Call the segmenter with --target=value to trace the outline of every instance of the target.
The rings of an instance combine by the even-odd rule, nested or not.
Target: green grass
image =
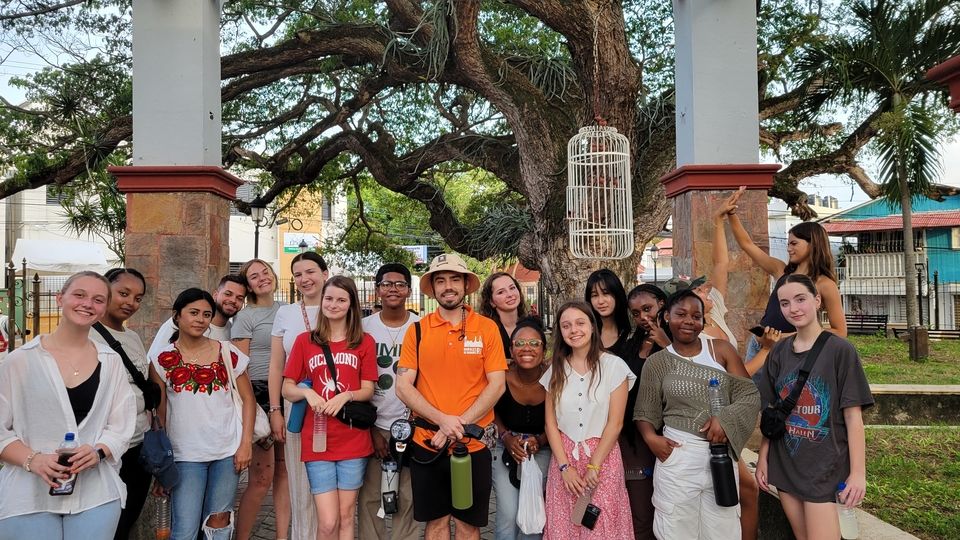
[[[960,384],[960,340],[950,340],[930,342],[930,357],[920,363],[909,360],[907,343],[896,339],[877,336],[849,336],[849,340],[855,345],[861,357],[869,382],[875,384]]]
[[[866,429],[867,474],[868,486],[863,508],[875,516],[923,539],[960,539],[960,428],[937,427],[929,429]]]

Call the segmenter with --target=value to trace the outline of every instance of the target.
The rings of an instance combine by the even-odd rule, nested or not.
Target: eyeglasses
[[[520,339],[513,341],[513,346],[517,348],[521,348],[527,346],[536,348],[540,347],[543,343],[540,339],[528,339],[526,340]]]
[[[382,281],[377,284],[380,288],[387,289],[394,288],[398,290],[404,290],[408,288],[409,284],[404,281]]]

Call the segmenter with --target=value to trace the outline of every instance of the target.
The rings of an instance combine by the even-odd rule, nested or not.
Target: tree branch
[[[0,14],[0,23],[5,22],[42,15],[81,4],[88,0],[68,0],[57,4],[48,5],[44,3],[40,3],[36,8],[21,12],[6,14]]]

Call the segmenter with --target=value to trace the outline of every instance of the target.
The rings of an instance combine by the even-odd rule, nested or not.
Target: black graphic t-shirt
[[[874,403],[864,371],[855,348],[845,339],[832,335],[824,346],[799,397],[798,402],[787,422],[787,434],[780,440],[770,442],[768,457],[768,483],[807,502],[830,502],[834,500],[837,485],[848,478],[850,469],[847,432],[843,411],[846,407],[859,406],[865,409]],[[785,398],[793,388],[808,351],[793,352],[794,335],[775,344],[760,375],[758,384],[764,408],[777,397]]]

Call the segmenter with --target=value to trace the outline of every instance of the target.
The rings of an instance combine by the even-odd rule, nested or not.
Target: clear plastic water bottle
[[[78,444],[75,438],[75,434],[71,432],[67,432],[57,450],[59,466],[71,467],[69,460],[76,452],[78,448]],[[50,488],[49,493],[52,496],[63,496],[73,494],[77,479],[77,474],[71,474],[65,479],[60,479],[54,480],[59,486]]]
[[[316,453],[325,452],[327,448],[327,415],[320,413],[314,412],[312,450]]]
[[[155,509],[155,538],[158,540],[169,540],[171,533],[171,524],[170,501],[169,496],[159,496]]]
[[[855,508],[848,508],[845,503],[842,493],[846,486],[845,482],[841,482],[837,487],[837,491],[836,500],[839,519],[841,538],[845,540],[856,540],[859,536],[859,528]]]
[[[723,402],[723,398],[720,392],[719,382],[717,378],[710,378],[708,390],[710,410],[712,416],[719,416],[721,410],[724,404]]]

